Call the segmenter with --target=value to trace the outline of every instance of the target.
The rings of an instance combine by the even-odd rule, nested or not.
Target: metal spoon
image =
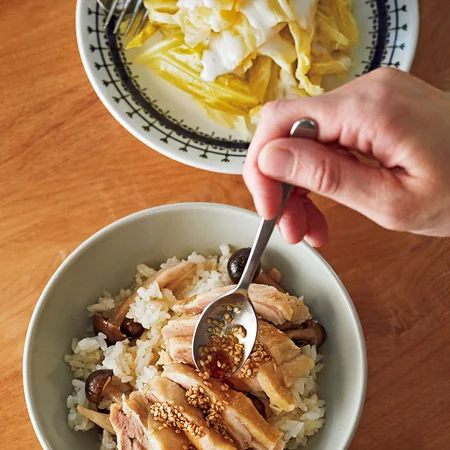
[[[242,276],[238,284],[231,291],[216,298],[203,312],[194,331],[192,354],[195,365],[201,371],[205,371],[200,361],[200,350],[208,346],[211,339],[211,320],[217,320],[222,323],[226,314],[231,314],[232,322],[224,325],[219,335],[223,335],[235,326],[243,327],[245,333],[239,337],[240,342],[244,347],[244,354],[236,369],[223,374],[219,378],[228,378],[241,369],[253,350],[256,340],[258,328],[258,323],[256,313],[248,294],[248,290],[267,244],[276,225],[277,221],[285,206],[293,187],[283,182],[282,204],[276,217],[270,220],[262,220],[259,227],[251,252]],[[317,126],[315,122],[309,119],[303,119],[296,122],[291,129],[290,137],[313,139],[317,138]]]

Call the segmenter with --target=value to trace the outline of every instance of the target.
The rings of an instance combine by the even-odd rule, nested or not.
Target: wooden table
[[[27,326],[39,294],[54,271],[74,248],[93,233],[111,222],[136,211],[161,204],[190,201],[205,201],[231,204],[253,209],[252,201],[240,177],[214,174],[181,165],[148,149],[120,126],[105,109],[90,86],[80,61],[75,39],[73,2],[43,0],[38,4],[29,0],[10,2],[0,0],[0,13],[2,94],[0,116],[0,288],[3,293],[0,334],[0,411],[1,449],[38,449],[39,445],[28,418],[22,389],[22,351]],[[331,230],[330,243],[320,251],[336,270],[355,302],[365,332],[369,364],[369,378],[366,406],[351,449],[376,449],[417,450],[450,448],[450,306],[450,240],[441,240],[385,231],[358,214],[328,200],[316,199],[328,218]],[[450,3],[446,0],[422,0],[421,34],[413,73],[441,88],[450,89]],[[170,186],[165,183],[169,175],[173,176]]]

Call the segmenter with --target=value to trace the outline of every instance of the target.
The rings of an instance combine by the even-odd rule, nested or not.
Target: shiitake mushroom
[[[123,334],[119,326],[114,325],[104,318],[100,312],[96,312],[93,317],[93,328],[95,333],[97,334],[101,332],[106,335],[106,340],[108,345],[112,345],[119,341],[125,340],[127,336]]]
[[[326,333],[325,329],[321,324],[314,320],[310,319],[303,322],[299,328],[291,329],[285,331],[286,335],[295,342],[297,346],[314,345],[318,348],[325,342],[326,338]]]
[[[86,397],[89,401],[97,406],[99,405],[102,399],[103,393],[107,385],[111,382],[113,375],[113,370],[101,369],[93,372],[87,377],[85,384],[85,391]]]
[[[228,261],[227,268],[229,276],[233,283],[237,284],[242,276],[250,254],[252,248],[241,248],[232,254]],[[254,279],[257,277],[261,270],[261,265],[259,264],[255,273]]]
[[[121,332],[130,338],[135,339],[139,337],[143,334],[144,330],[143,326],[140,323],[136,322],[132,319],[126,319],[121,326]]]
[[[87,378],[85,384],[85,390],[86,398],[98,408],[104,398],[115,402],[119,402],[123,394],[129,393],[132,389],[129,384],[121,383],[117,381],[113,382],[113,371],[106,369],[100,369],[91,373]]]
[[[141,336],[144,331],[143,327],[139,322],[135,322],[131,319],[125,319],[121,325],[116,325],[111,321],[106,320],[101,313],[98,312],[94,314],[93,321],[93,328],[95,333],[97,334],[101,332],[106,335],[106,340],[108,345],[112,345],[119,341],[123,341],[127,338],[135,339]]]

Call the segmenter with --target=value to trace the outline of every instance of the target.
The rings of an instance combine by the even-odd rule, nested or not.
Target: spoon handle
[[[243,289],[247,290],[253,280],[255,273],[265,249],[280,216],[283,211],[289,197],[293,189],[292,185],[286,183],[282,183],[282,202],[278,213],[273,219],[261,221],[251,252],[242,276],[238,284],[237,289]],[[290,132],[290,137],[310,139],[316,139],[317,135],[317,125],[312,119],[301,119],[294,124]]]
[[[290,184],[283,183],[282,203],[279,212],[273,219],[267,220],[261,220],[259,228],[243,274],[239,282],[237,289],[243,289],[248,290],[265,249],[275,227],[278,219],[285,206],[285,205],[293,188]]]

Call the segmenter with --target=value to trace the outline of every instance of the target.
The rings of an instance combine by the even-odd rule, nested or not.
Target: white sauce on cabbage
[[[202,59],[203,69],[201,76],[204,81],[213,82],[219,76],[228,73],[233,72],[246,56],[243,41],[241,37],[233,35],[230,31],[224,30],[220,34],[212,35],[208,48],[204,50]],[[269,0],[244,0],[239,9],[246,17],[249,23],[257,31],[257,47],[265,43],[272,37],[273,29],[278,23],[278,18],[271,9],[269,5]],[[312,13],[318,0],[295,0],[292,2],[295,15],[301,27],[307,29],[312,20]],[[194,8],[202,5],[210,7],[214,7],[216,0],[179,0],[178,5],[187,8]]]
[[[243,42],[241,37],[233,35],[231,32],[224,30],[218,35],[212,37],[209,48],[204,51],[202,60],[203,68],[201,76],[203,80],[211,82],[215,80],[218,76],[234,71],[246,56]],[[258,31],[259,46],[271,37],[272,30],[278,22],[277,18],[270,8],[267,0],[245,0],[239,9],[246,17],[250,25]]]
[[[203,69],[201,74],[201,78],[206,81],[212,82],[219,76],[233,71],[241,62],[244,57],[244,47],[241,38],[232,34],[230,31],[225,30],[212,38],[208,49],[204,50],[202,59]]]

